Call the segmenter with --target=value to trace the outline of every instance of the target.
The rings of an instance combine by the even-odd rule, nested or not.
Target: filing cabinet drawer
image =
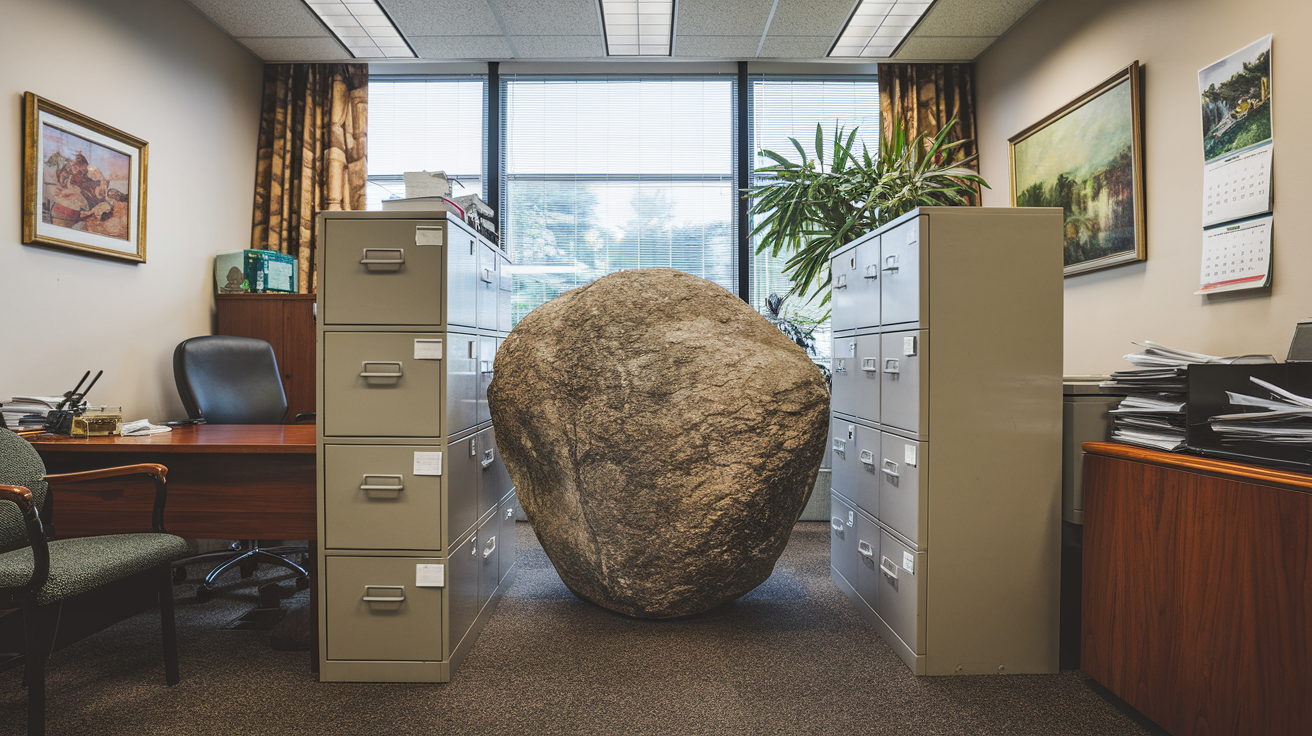
[[[509,488],[502,486],[500,475],[504,473],[504,465],[501,461],[499,452],[496,446],[494,428],[488,427],[477,434],[479,469],[478,513],[480,517],[487,511],[496,507]]]
[[[440,325],[443,321],[442,298],[442,271],[447,224],[440,220],[347,220],[327,219],[320,281],[325,286],[322,319],[326,325],[396,324],[408,325]]]
[[[449,518],[450,539],[456,539],[472,529],[480,516],[479,487],[481,472],[477,434],[470,434],[461,439],[452,439],[448,441],[445,473],[447,477],[447,511]]]
[[[516,560],[516,520],[518,509],[518,497],[512,494],[504,499],[499,508],[497,517],[500,521],[498,571],[498,584],[505,579]]]
[[[881,322],[883,326],[920,322],[925,316],[920,314],[921,294],[921,273],[920,218],[915,218],[881,236],[880,278]],[[927,323],[919,325],[927,328]]]
[[[853,299],[856,316],[855,327],[859,329],[879,326],[881,322],[880,244],[881,238],[877,235],[860,240],[856,250],[856,266],[857,272],[853,278]]]
[[[880,378],[879,356],[880,348],[880,336],[875,334],[833,338],[832,376],[831,381],[833,410],[849,414],[870,422],[879,422]]]
[[[831,494],[831,565],[849,584],[855,586],[857,565],[856,510],[836,494]]]
[[[443,558],[327,556],[325,560],[325,586],[327,658],[332,660],[415,661],[439,661],[443,659],[442,638],[443,587],[416,587],[417,564],[445,564]]]
[[[478,326],[477,303],[480,281],[479,264],[482,245],[474,237],[456,226],[449,229],[451,240],[448,249],[448,268],[450,272],[447,279],[448,301],[448,324],[473,328]]]
[[[849,250],[831,259],[831,329],[835,332],[856,329],[857,315],[856,293],[857,287],[862,281],[857,266],[857,256],[856,249]]]
[[[855,539],[856,549],[856,577],[853,584],[858,594],[872,610],[878,610],[879,598],[882,592],[880,582],[879,561],[881,531],[877,523],[864,513],[859,510],[856,515]]]
[[[885,531],[881,530],[879,555],[877,571],[880,579],[878,601],[874,607],[879,616],[902,640],[916,655],[925,654],[923,631],[923,612],[920,605],[920,582],[925,573],[926,553],[915,551]]]
[[[927,330],[912,330],[903,332],[884,333],[881,337],[880,372],[881,376],[880,407],[882,424],[914,433],[923,438],[928,436],[928,389],[929,343]]]
[[[879,483],[877,466],[880,455],[880,431],[834,416],[832,428],[831,460],[832,464],[831,487],[869,514],[877,513]]]
[[[442,359],[415,356],[444,356],[445,333],[325,332],[323,352],[324,435],[331,436],[437,437],[441,435],[444,368]]]
[[[859,372],[856,354],[857,345],[855,336],[839,337],[832,337],[831,357],[831,406],[833,410],[854,415],[854,404],[856,392],[856,385]]]
[[[324,491],[325,549],[442,550],[442,479],[441,475],[415,474],[414,470],[425,461],[435,460],[432,454],[419,460],[416,453],[441,453],[441,446],[338,445],[324,444]]]
[[[477,288],[478,288],[477,308],[478,312],[478,328],[496,330],[498,326],[498,299],[500,288],[499,274],[500,270],[500,255],[491,246],[483,244],[481,246]]]
[[[455,434],[474,427],[479,423],[479,401],[481,385],[479,336],[457,333],[448,333],[447,356],[446,433]]]
[[[494,364],[499,342],[496,338],[485,336],[479,336],[479,377],[477,401],[477,415],[478,423],[490,422],[490,410],[488,405],[487,392],[494,375]]]
[[[468,537],[453,545],[449,559],[448,592],[450,650],[454,650],[471,627],[482,607],[482,601],[479,595],[479,581],[482,570],[481,550],[477,533],[471,532]]]
[[[478,586],[479,610],[491,597],[499,584],[499,539],[501,528],[500,519],[496,516],[490,516],[479,528],[476,536],[479,552],[479,564],[480,568]]]
[[[927,540],[919,533],[927,504],[926,488],[921,484],[920,470],[928,461],[929,443],[905,439],[892,434],[884,433],[881,439],[882,452],[879,463],[880,481],[878,518],[885,524],[915,544],[918,549],[925,549]]]

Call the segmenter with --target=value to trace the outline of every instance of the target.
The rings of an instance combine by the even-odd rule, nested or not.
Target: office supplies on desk
[[[1199,455],[1312,472],[1312,399],[1312,363],[1286,363],[1266,365],[1202,365],[1190,367],[1188,378],[1189,404],[1187,415],[1188,448]]]
[[[151,424],[148,420],[143,419],[122,424],[122,429],[121,434],[124,436],[141,436],[166,433],[172,431],[172,428],[168,426]]]
[[[72,391],[65,392],[63,399],[46,415],[45,430],[53,434],[68,435],[72,432],[74,419],[81,416],[86,409],[85,398],[103,374],[102,369],[83,390],[82,386],[90,375],[89,369]]]
[[[122,411],[120,406],[100,406],[98,407],[87,407],[82,414],[73,418],[70,434],[73,437],[110,436],[119,434],[122,423]]]

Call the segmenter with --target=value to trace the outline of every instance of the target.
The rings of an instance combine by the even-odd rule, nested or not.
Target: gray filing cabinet
[[[913,211],[844,247],[831,258],[833,339],[831,577],[915,674],[1046,673],[1058,670],[1058,603],[1062,489],[1062,214],[1057,208],[926,207]]]
[[[515,558],[514,519],[519,506],[497,448],[485,398],[497,349],[509,329],[508,257],[459,220],[438,212],[326,212],[318,214],[318,487],[320,676],[323,681],[446,682],[450,679],[513,578]]]

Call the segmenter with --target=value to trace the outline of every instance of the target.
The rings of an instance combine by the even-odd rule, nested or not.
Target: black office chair
[[[288,408],[276,359],[271,344],[259,339],[229,336],[204,336],[185,340],[176,347],[173,360],[176,385],[189,419],[204,419],[206,424],[283,424]],[[243,577],[251,575],[260,561],[285,567],[297,574],[297,586],[302,589],[308,586],[308,575],[304,567],[281,555],[288,554],[309,555],[306,547],[261,548],[258,540],[242,540],[234,544],[234,551],[201,555],[179,562],[179,566],[204,560],[228,558],[209,572],[197,591],[197,598],[202,601],[210,598],[215,580],[228,569],[238,565]],[[314,417],[310,415],[298,415],[297,419]]]

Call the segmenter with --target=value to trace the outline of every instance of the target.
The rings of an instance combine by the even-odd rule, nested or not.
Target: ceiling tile
[[[996,40],[994,36],[974,37],[940,37],[922,36],[918,34],[907,39],[895,57],[899,59],[925,60],[964,61],[973,60]]]
[[[927,12],[916,32],[929,36],[998,36],[1005,32],[1041,0],[938,0]]]
[[[267,62],[325,61],[334,60],[348,60],[353,58],[334,38],[246,37],[236,37],[237,41],[248,48],[258,57]]]
[[[413,36],[408,39],[420,58],[427,59],[483,59],[496,60],[513,58],[510,47],[504,36]]]
[[[232,37],[330,37],[330,33],[301,0],[185,0]]]
[[[681,32],[676,39],[674,47],[674,56],[681,57],[720,59],[745,59],[754,58],[760,42],[760,36],[683,36]]]
[[[758,45],[765,28],[774,0],[681,0],[676,6],[676,33],[679,37],[690,36],[756,36]],[[756,54],[753,46],[751,55]]]
[[[821,59],[825,57],[833,41],[833,36],[791,36],[777,37],[772,34],[767,36],[758,55],[762,58]]]
[[[505,32],[512,36],[598,36],[601,32],[600,17],[595,0],[493,0],[489,0],[500,15],[505,27]]]
[[[774,16],[769,26],[768,37],[779,36],[828,36],[831,42],[838,35],[857,1],[855,0],[778,0]]]
[[[407,36],[483,36],[500,35],[502,31],[489,5],[488,0],[380,0],[400,30]]]
[[[601,57],[605,55],[603,39],[600,35],[588,36],[544,36],[512,36],[511,39],[518,54],[517,58],[532,59],[572,59]]]

